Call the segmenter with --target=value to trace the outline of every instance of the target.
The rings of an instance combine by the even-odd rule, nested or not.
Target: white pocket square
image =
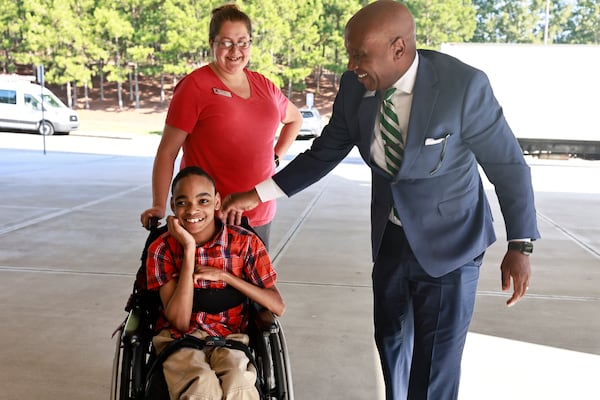
[[[425,141],[425,146],[429,146],[438,144],[444,141],[445,138],[443,137],[441,138],[426,138]]]

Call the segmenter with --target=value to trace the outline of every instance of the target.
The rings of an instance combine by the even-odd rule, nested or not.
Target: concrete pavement
[[[138,214],[149,205],[151,165],[158,138],[135,136],[100,140],[77,136],[47,138],[47,154],[41,152],[41,136],[0,133],[0,297],[3,328],[0,332],[0,382],[2,399],[108,399],[114,346],[111,333],[124,317],[123,306],[130,292],[146,233],[139,225]],[[532,161],[543,240],[537,243],[533,260],[535,274],[528,297],[510,310],[503,305],[508,296],[500,292],[498,266],[505,249],[502,218],[491,191],[490,196],[495,215],[499,240],[487,253],[480,281],[475,314],[465,351],[460,399],[600,399],[600,389],[595,382],[600,363],[600,244],[598,164],[575,161],[566,163]],[[372,337],[369,232],[369,173],[353,153],[330,176],[294,197],[278,201],[278,214],[273,225],[271,254],[279,274],[279,285],[288,307],[282,319],[289,347],[297,399],[380,399],[382,390],[377,357]],[[294,151],[300,151],[308,142],[297,142]],[[589,176],[592,180],[579,184],[573,181]]]

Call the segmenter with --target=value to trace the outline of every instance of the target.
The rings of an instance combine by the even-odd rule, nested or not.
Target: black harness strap
[[[227,286],[223,288],[195,288],[193,298],[193,311],[196,312],[202,311],[211,314],[216,314],[237,306],[246,301],[247,297],[236,289],[231,286]]]
[[[258,368],[253,355],[248,346],[241,342],[227,338],[211,336],[201,339],[191,335],[185,335],[170,343],[158,354],[147,373],[145,398],[148,398],[149,385],[150,379],[162,365],[167,358],[175,352],[183,348],[191,348],[201,350],[206,347],[225,347],[230,349],[243,351],[258,373]],[[256,385],[261,395],[260,390],[260,385]]]

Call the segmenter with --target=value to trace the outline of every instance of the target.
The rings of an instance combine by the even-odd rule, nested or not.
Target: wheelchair
[[[152,339],[155,334],[155,327],[162,305],[158,291],[151,291],[146,289],[146,269],[145,262],[149,245],[168,229],[164,226],[151,228],[141,258],[141,264],[134,282],[133,290],[124,309],[128,315],[112,335],[116,338],[116,342],[111,383],[111,400],[169,400],[169,395],[160,362],[169,354],[181,347],[192,347],[200,349],[206,346],[225,346],[245,351],[257,371],[256,386],[261,400],[294,400],[292,376],[286,341],[281,324],[275,315],[256,304],[251,304],[247,334],[250,339],[249,346],[222,338],[211,338],[203,341],[192,336],[184,336],[170,344],[158,357],[153,350]],[[241,226],[252,229],[245,219]]]

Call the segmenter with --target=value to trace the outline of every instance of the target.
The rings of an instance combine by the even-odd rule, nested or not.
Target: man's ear
[[[215,211],[218,211],[221,207],[221,198],[219,193],[217,192],[215,196]]]
[[[397,60],[401,58],[406,52],[406,45],[405,41],[402,37],[398,37],[394,42],[392,45],[393,52],[394,56],[394,59]]]

